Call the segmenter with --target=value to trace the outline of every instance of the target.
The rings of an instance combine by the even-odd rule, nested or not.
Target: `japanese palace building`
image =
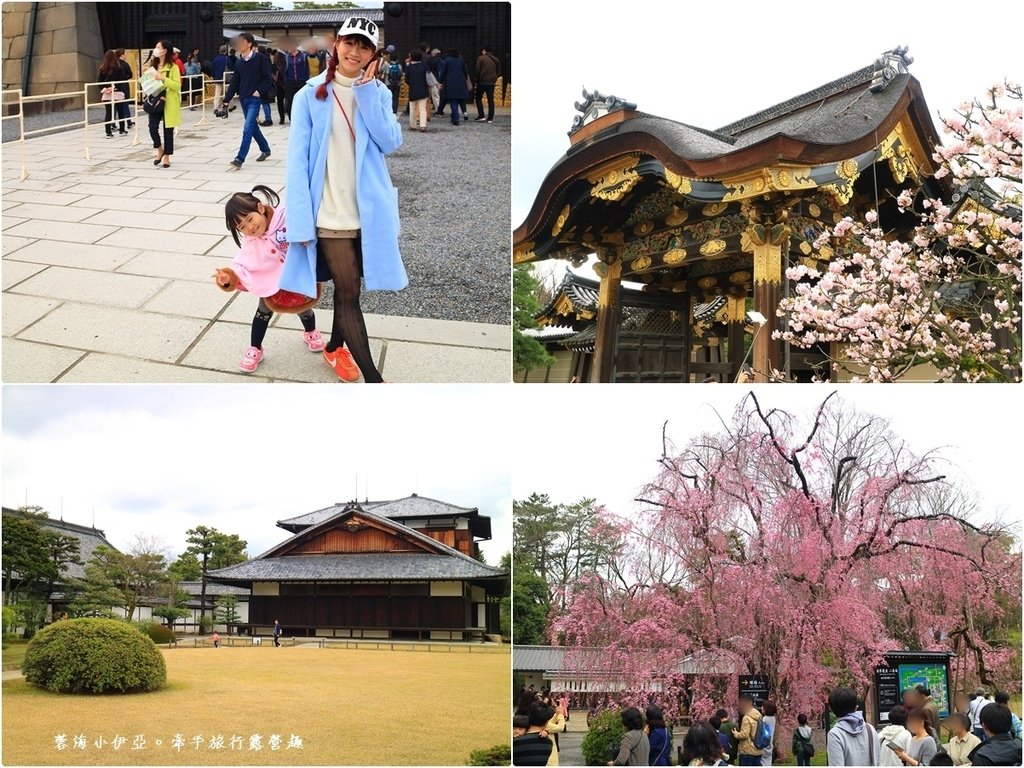
[[[473,509],[414,495],[398,500],[339,504],[278,522],[278,526],[294,535],[250,561],[209,573],[209,580],[251,589],[247,622],[238,628],[262,635],[269,632],[277,618],[289,635],[320,637],[465,640],[499,633],[499,598],[505,594],[510,580],[507,571],[479,562],[479,541],[491,539],[491,520]]]
[[[909,74],[906,48],[896,48],[864,68],[713,131],[643,112],[625,100],[586,91],[569,134],[570,148],[549,171],[524,222],[514,231],[514,261],[519,265],[557,258],[579,267],[596,255],[598,280],[592,283],[571,274],[537,318],[542,327],[558,328],[537,337],[561,358],[557,377],[533,371],[526,381],[641,382],[735,381],[741,370],[748,345],[752,345],[750,361],[759,382],[775,369],[798,380],[839,375],[828,366],[826,350],[787,348],[771,334],[780,328],[779,301],[790,289],[786,268],[810,260],[823,268],[831,256],[827,247],[815,252],[812,245],[820,232],[848,215],[858,218],[876,206],[887,227],[901,237],[912,230],[917,217],[899,211],[894,199],[902,189],[919,182],[930,196],[950,199],[955,192],[936,179],[932,148],[940,141],[918,81]],[[760,330],[748,320],[752,309],[768,320]]]

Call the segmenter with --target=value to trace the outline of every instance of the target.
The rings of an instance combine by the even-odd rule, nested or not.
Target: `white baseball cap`
[[[343,37],[353,35],[360,35],[368,39],[375,49],[378,45],[379,33],[377,24],[367,18],[358,16],[352,16],[346,20],[338,30],[337,37]]]

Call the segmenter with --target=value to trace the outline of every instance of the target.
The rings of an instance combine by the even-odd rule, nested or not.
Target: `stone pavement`
[[[301,326],[295,316],[275,316],[264,345],[266,356],[255,375],[242,373],[236,366],[246,348],[256,300],[249,294],[222,294],[209,278],[216,267],[228,265],[237,248],[225,227],[222,204],[231,194],[261,182],[282,192],[288,127],[265,127],[274,152],[267,162],[255,165],[256,145],[242,171],[229,170],[228,162],[237,151],[241,120],[216,120],[208,110],[206,124],[197,125],[202,113],[186,111],[175,138],[176,151],[171,169],[155,168],[144,117],[138,124],[138,143],[132,147],[134,135],[105,139],[100,125],[89,128],[90,160],[83,157],[84,128],[27,140],[29,178],[21,180],[20,146],[9,142],[2,147],[2,378],[4,382],[338,382],[334,374],[301,341]],[[375,359],[383,357],[382,374],[393,382],[509,382],[512,335],[507,325],[368,314],[366,320]],[[317,309],[318,328],[329,331],[331,310]]]

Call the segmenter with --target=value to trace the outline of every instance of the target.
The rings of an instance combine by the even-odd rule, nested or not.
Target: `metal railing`
[[[141,143],[139,135],[140,125],[139,113],[148,116],[142,109],[140,97],[142,93],[134,79],[117,81],[84,83],[81,90],[31,96],[25,96],[21,89],[2,90],[0,122],[18,120],[18,139],[4,144],[20,143],[21,165],[20,180],[29,178],[26,141],[35,137],[72,128],[83,128],[83,158],[91,161],[89,126],[101,125],[112,130],[115,125],[125,120],[132,121],[134,130],[131,146],[135,147]],[[30,103],[79,99],[82,105],[65,112],[82,111],[82,119],[25,131],[25,105]],[[206,95],[206,84],[215,82],[203,75],[182,77],[182,108],[183,112],[194,106],[201,109],[200,119],[191,127],[197,127],[207,123],[206,103],[213,100]],[[110,120],[90,121],[89,109],[101,106],[110,108]],[[136,113],[133,117],[129,108],[129,118],[117,117],[116,106],[120,103],[127,103],[134,106]],[[124,99],[113,99],[119,85],[127,85],[130,95]],[[112,88],[110,100],[102,100],[102,90]],[[229,73],[220,81],[226,93]],[[96,95],[96,100],[90,100],[91,93]]]

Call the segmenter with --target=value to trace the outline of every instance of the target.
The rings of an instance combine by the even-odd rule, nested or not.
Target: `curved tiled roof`
[[[459,559],[439,554],[419,553],[355,553],[330,555],[300,555],[252,560],[214,572],[210,577],[226,581],[306,581],[333,580],[356,581],[404,580],[453,580],[477,578],[490,578],[504,576],[505,572],[469,558]]]
[[[425,517],[449,517],[473,515],[479,514],[478,509],[463,507],[416,494],[398,499],[368,502],[363,502],[358,505],[365,511],[371,511],[380,516],[393,519]],[[351,506],[352,502],[344,502],[291,518],[278,521],[276,525],[291,531],[297,531],[322,522],[338,514]]]
[[[307,580],[453,579],[503,577],[508,574],[505,570],[487,565],[401,523],[357,505],[349,504],[314,525],[307,527],[258,556],[244,563],[211,572],[209,578],[224,582],[254,581]],[[413,553],[397,552],[296,555],[278,554],[299,540],[313,536],[344,518],[356,514],[363,518],[400,532],[404,536],[425,546],[430,551]]]

